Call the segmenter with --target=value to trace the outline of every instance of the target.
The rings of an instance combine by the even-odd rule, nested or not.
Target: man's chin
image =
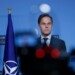
[[[42,35],[46,36],[50,35],[50,33],[45,33]]]

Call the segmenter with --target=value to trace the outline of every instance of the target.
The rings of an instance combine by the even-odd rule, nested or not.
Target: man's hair
[[[50,17],[50,15],[45,13],[46,14],[41,14],[38,19],[38,24],[40,24],[42,18],[45,17],[49,17],[50,18],[52,23],[53,23],[53,19],[51,15]]]

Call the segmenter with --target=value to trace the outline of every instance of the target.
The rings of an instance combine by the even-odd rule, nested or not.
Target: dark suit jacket
[[[66,46],[64,41],[60,39],[53,36],[51,36],[51,41],[49,46],[53,47],[51,48],[56,48],[60,50],[61,51],[66,51]],[[37,48],[41,48],[43,46],[41,42],[41,37],[39,37],[37,43]]]
[[[35,74],[33,75],[36,75],[37,72],[37,75],[50,75],[52,71],[57,71],[61,69],[62,68],[61,65],[63,65],[61,59],[60,61],[61,57],[61,54],[59,58],[60,59],[55,59],[51,58],[50,54],[46,54],[44,58],[42,59],[38,59],[36,58],[35,62],[34,60],[34,72]],[[49,50],[50,48],[52,52],[53,49],[58,49],[62,55],[62,52],[66,52],[66,46],[64,41],[60,39],[53,36],[51,36],[51,41],[49,47],[50,47]],[[38,49],[43,48],[43,44],[41,42],[41,38],[40,36],[37,40],[37,44],[36,49]],[[57,75],[62,75],[60,74],[59,74]],[[47,48],[47,49],[48,49],[49,48]],[[61,63],[60,64],[60,62],[61,62]]]
[[[26,55],[22,55],[21,51],[22,53],[22,50],[20,50],[19,55],[20,55],[21,69],[22,73],[25,74],[26,73],[28,75],[51,75],[53,71],[57,72],[58,73],[58,70],[62,69],[60,68],[61,66],[61,62],[60,64],[61,61],[57,59],[56,61],[56,59],[52,59],[49,54],[44,57],[43,59],[39,59],[35,57],[35,51],[38,49],[43,48],[43,43],[42,45],[41,40],[40,36],[37,40],[37,43],[34,48],[29,48],[29,54],[25,56]],[[60,50],[61,51],[66,51],[66,49],[65,42],[63,40],[56,38],[52,36],[51,38],[50,47],[52,47],[52,49],[56,49],[55,48]],[[61,75],[62,74],[55,74],[57,75]]]

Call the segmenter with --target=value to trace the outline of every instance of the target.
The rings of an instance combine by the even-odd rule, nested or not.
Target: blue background
[[[53,25],[53,29],[52,34],[59,34],[59,37],[65,41],[67,48],[67,52],[70,52],[71,48],[75,47],[75,0],[0,0],[0,35],[6,35],[6,31],[8,20],[8,10],[6,9],[11,8],[12,8],[12,18],[14,30],[15,32],[18,31],[22,31],[31,29],[32,30],[35,32],[35,28],[38,29],[39,33],[40,33],[37,22],[38,16],[42,13],[39,9],[39,6],[44,3],[45,3],[51,6],[51,12],[48,13],[51,15],[52,15],[54,21]],[[1,68],[2,64],[3,56],[4,46],[0,46],[0,70],[2,70],[2,66]]]

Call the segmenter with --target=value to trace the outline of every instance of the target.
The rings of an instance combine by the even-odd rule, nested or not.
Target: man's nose
[[[45,27],[48,28],[48,24],[46,24]]]

